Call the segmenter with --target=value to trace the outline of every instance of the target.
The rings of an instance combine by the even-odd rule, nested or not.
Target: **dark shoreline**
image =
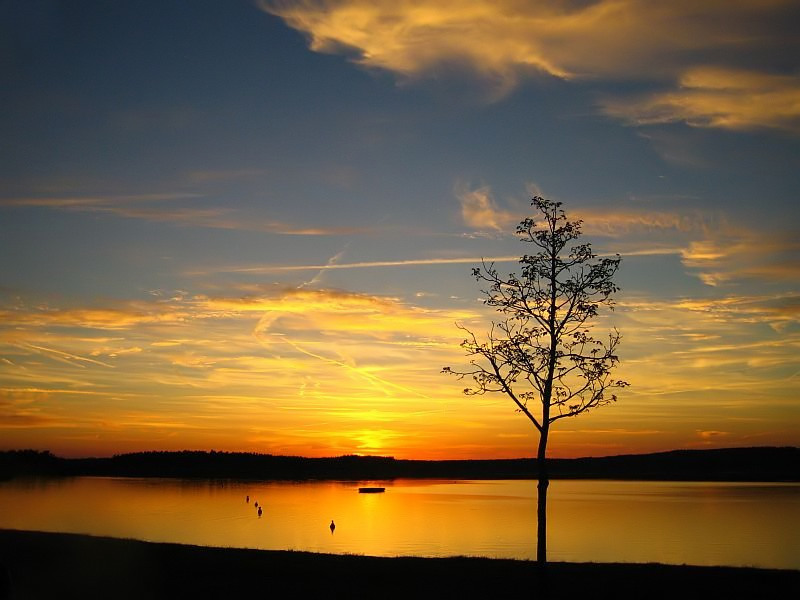
[[[18,476],[98,476],[273,480],[387,480],[405,478],[469,479],[535,479],[538,475],[538,463],[532,458],[469,460],[410,460],[371,456],[346,456],[326,458],[310,458],[261,454],[206,451],[146,452],[119,455],[108,458],[60,458],[48,452],[28,450],[0,452],[0,480]],[[800,447],[755,447],[699,450],[678,450],[649,454],[548,460],[550,478],[555,479],[594,479],[687,481],[800,482]]]
[[[549,595],[542,593],[542,575],[534,562],[483,558],[387,558],[347,555],[330,555],[305,552],[215,548],[76,535],[8,530],[0,530],[0,562],[10,583],[10,598],[17,600],[40,598],[243,598],[247,597],[406,598],[503,598],[508,597],[618,599],[762,598],[795,597],[800,593],[800,570],[679,566],[656,564],[550,563],[547,572]]]
[[[472,558],[425,559],[421,558],[384,558],[273,551],[209,548],[63,534],[0,531],[0,555],[10,571],[14,598],[28,598],[114,595],[118,597],[234,597],[243,593],[301,597],[323,596],[345,598],[373,595],[381,597],[504,597],[526,592],[536,598],[540,575],[534,562]],[[703,597],[744,598],[793,597],[792,590],[800,591],[800,571],[654,565],[552,563],[549,568],[550,598],[682,598]]]

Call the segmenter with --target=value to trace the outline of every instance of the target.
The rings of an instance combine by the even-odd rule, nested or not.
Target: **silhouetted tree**
[[[614,328],[605,342],[592,337],[591,322],[602,305],[613,309],[612,294],[619,290],[612,280],[622,258],[601,258],[594,254],[589,243],[569,244],[580,237],[582,221],[569,221],[561,208],[562,204],[536,196],[531,202],[541,215],[539,219],[525,218],[515,230],[521,240],[535,247],[537,252],[520,257],[521,273],[501,276],[492,262],[473,269],[473,275],[486,289],[482,290],[485,304],[494,308],[502,315],[481,342],[473,332],[459,325],[468,335],[461,344],[470,358],[470,367],[462,371],[444,367],[443,372],[472,380],[472,386],[463,390],[466,395],[480,395],[497,391],[508,396],[538,430],[537,562],[546,564],[546,501],[549,482],[546,454],[550,425],[561,419],[572,417],[617,400],[611,390],[627,386],[626,382],[610,378],[611,369],[619,362],[615,351],[620,341],[620,333]]]

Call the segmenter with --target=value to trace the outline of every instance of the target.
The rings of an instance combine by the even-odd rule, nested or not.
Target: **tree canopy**
[[[537,252],[520,257],[520,274],[501,275],[493,263],[485,263],[473,269],[473,275],[483,286],[484,303],[496,309],[503,317],[494,323],[483,341],[463,326],[467,336],[461,344],[470,358],[470,368],[460,371],[445,366],[444,371],[473,381],[464,391],[468,395],[498,392],[506,394],[535,426],[540,433],[557,420],[574,416],[616,400],[616,395],[610,390],[627,386],[626,382],[611,378],[611,370],[619,361],[616,350],[621,338],[617,330],[613,328],[604,341],[593,337],[591,320],[597,317],[601,305],[613,309],[612,294],[619,289],[612,280],[621,262],[620,256],[598,258],[588,242],[569,245],[581,236],[582,220],[570,221],[562,209],[562,203],[535,197],[531,203],[542,214],[542,219],[526,218],[518,226],[516,232],[522,241],[535,247]],[[541,403],[541,412],[531,407],[537,401]]]

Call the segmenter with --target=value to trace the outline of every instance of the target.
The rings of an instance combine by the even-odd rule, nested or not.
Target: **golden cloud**
[[[719,229],[706,231],[703,239],[692,241],[682,251],[682,261],[688,267],[695,270],[700,278],[708,285],[716,286],[746,279],[758,279],[764,281],[797,281],[800,276],[800,263],[796,258],[800,245],[792,234],[776,231],[769,238],[765,238],[764,234],[723,224]]]
[[[242,310],[262,312],[256,331],[261,337],[278,332],[317,336],[321,334],[327,336],[344,333],[350,337],[361,336],[378,340],[402,342],[417,340],[423,342],[440,336],[453,337],[453,321],[476,318],[476,314],[468,311],[442,311],[410,306],[396,299],[334,290],[319,290],[298,289],[286,291],[278,297],[254,299],[211,301],[209,306],[231,308],[238,304]]]
[[[0,309],[0,319],[4,326],[3,342],[37,348],[31,341],[30,331],[36,329],[73,328],[109,330],[131,330],[154,325],[190,325],[194,321],[217,320],[258,319],[263,323],[281,320],[291,329],[303,329],[295,321],[313,322],[315,330],[361,332],[365,335],[378,336],[388,333],[407,340],[412,334],[429,336],[444,331],[442,323],[452,326],[453,320],[475,319],[476,313],[468,311],[442,311],[411,306],[395,298],[335,290],[316,290],[304,288],[292,288],[273,295],[245,297],[218,297],[198,296],[174,298],[168,301],[132,301],[112,307],[88,308],[61,308],[41,307]],[[159,330],[153,335],[169,335],[168,339],[146,339],[134,345],[107,346],[108,341],[125,341],[123,338],[65,336],[75,342],[95,344],[91,355],[123,356],[141,353],[143,344],[155,348],[165,348],[198,342],[198,337],[176,339],[174,329]],[[48,339],[60,339],[51,334]]]
[[[793,281],[800,278],[800,264],[796,258],[800,245],[793,234],[776,231],[766,240],[761,232],[732,225],[722,216],[695,211],[687,212],[582,208],[570,212],[569,218],[583,220],[583,232],[589,235],[615,238],[614,250],[625,256],[639,256],[673,254],[679,256],[682,262],[692,273],[709,286],[718,286],[746,279],[759,279],[765,281]],[[455,192],[461,204],[462,218],[466,225],[492,231],[512,230],[512,224],[522,218],[522,211],[518,214],[498,207],[488,185],[475,190],[460,185]],[[516,261],[517,257],[486,258],[487,262],[501,262]],[[338,269],[349,265],[337,265]]]
[[[0,310],[0,319],[6,324],[12,324],[43,328],[48,327],[76,327],[109,330],[127,329],[139,325],[181,322],[193,316],[190,311],[166,304],[154,304],[130,303],[123,307],[109,308],[83,308],[61,309],[39,308],[27,310]]]
[[[700,231],[705,228],[709,221],[708,217],[697,213],[685,213],[658,211],[602,210],[583,208],[570,213],[570,218],[578,218],[583,220],[582,231],[587,234],[614,237],[619,237],[635,233],[651,233],[655,231],[663,231],[687,233]]]
[[[646,320],[647,336],[652,336],[653,330],[648,327],[660,322],[672,334],[686,337],[692,342],[702,342],[706,348],[709,340],[719,339],[722,333],[715,330],[723,325],[729,332],[735,324],[769,324],[779,321],[792,321],[800,323],[800,294],[792,292],[778,294],[754,296],[742,295],[733,295],[716,298],[687,298],[665,301],[625,298],[620,300],[618,304],[621,309]],[[692,332],[682,329],[682,323],[690,326]],[[645,317],[649,313],[654,316]]]
[[[678,84],[679,88],[636,98],[611,98],[600,102],[603,113],[636,125],[685,122],[693,126],[732,129],[768,128],[800,133],[800,79],[770,72],[796,42],[792,28],[781,24],[791,22],[794,0],[674,0],[666,3],[649,0],[598,0],[590,2],[551,0],[444,0],[432,3],[422,0],[257,0],[260,7],[308,36],[312,51],[344,54],[363,67],[391,71],[403,80],[440,79],[468,74],[481,83],[491,101],[504,97],[524,78],[545,75],[563,79],[660,81]]]
[[[732,224],[723,216],[696,211],[686,212],[578,209],[569,217],[582,219],[584,234],[615,238],[613,249],[624,256],[641,256],[665,254],[677,254],[685,267],[707,285],[718,286],[749,279],[771,282],[790,282],[800,279],[800,262],[796,259],[800,244],[792,232],[776,230],[767,238],[763,233],[750,228]]]
[[[793,379],[798,367],[797,296],[778,296],[742,297],[732,295],[720,299],[690,298],[680,300],[620,299],[615,321],[624,334],[620,375],[634,384],[627,394],[633,410],[646,410],[649,401],[668,396],[670,408],[665,410],[666,404],[657,402],[653,405],[664,411],[664,419],[678,417],[682,403],[709,414],[723,406],[742,406],[758,398],[760,402],[776,406],[794,396],[798,385]],[[785,327],[767,327],[781,322]]]
[[[424,389],[436,389],[446,384],[436,380],[441,354],[458,353],[459,333],[453,322],[474,319],[475,312],[425,309],[395,299],[341,291],[294,288],[270,295],[215,298],[185,295],[165,301],[131,302],[111,308],[71,309],[36,308],[1,311],[0,344],[6,356],[6,383],[18,386],[43,385],[107,390],[116,397],[121,390],[167,386],[173,389],[246,390],[269,388],[273,397],[296,397],[309,383],[308,397],[346,393],[352,398],[364,396],[425,397],[418,382],[425,381]],[[92,337],[88,330],[119,330],[118,338]],[[314,374],[313,387],[305,378],[309,372]]]
[[[606,100],[603,104],[604,113],[636,125],[646,125],[681,122],[697,127],[711,127],[738,130],[768,128],[800,133],[800,77],[730,69],[702,67],[689,70],[680,78],[680,90],[661,92],[639,98]]]
[[[484,230],[503,231],[513,227],[521,219],[518,215],[498,208],[493,198],[489,186],[484,186],[474,190],[464,185],[459,184],[456,188],[456,195],[461,205],[461,215],[465,224],[478,230]]]
[[[568,217],[573,220],[579,219],[583,221],[582,229],[585,234],[617,238],[633,234],[651,233],[655,231],[688,233],[703,231],[713,225],[713,219],[696,211],[692,212],[674,212],[603,208],[578,208],[569,211]],[[455,188],[455,194],[461,206],[461,216],[464,223],[479,230],[485,230],[513,232],[516,226],[530,211],[529,206],[520,206],[511,211],[500,207],[495,200],[490,186],[486,185],[473,189],[459,182]],[[532,195],[542,195],[534,184],[528,184],[527,188]],[[509,257],[500,257],[504,262]],[[347,264],[335,268],[345,268]],[[677,252],[674,248],[671,253]]]
[[[644,78],[679,73],[688,54],[725,49],[730,55],[755,47],[780,45],[768,35],[769,19],[791,7],[791,0],[675,0],[667,3],[648,0],[599,0],[592,2],[493,0],[446,0],[433,3],[422,0],[309,0],[298,2],[259,0],[260,8],[283,19],[289,26],[308,34],[312,51],[354,54],[354,61],[366,67],[385,69],[406,78],[416,78],[440,72],[449,65],[465,65],[495,88],[496,96],[509,92],[525,73],[542,73],[561,78],[583,77]]]

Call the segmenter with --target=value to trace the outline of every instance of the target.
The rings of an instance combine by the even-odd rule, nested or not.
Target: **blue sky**
[[[209,448],[317,455],[366,453],[429,458],[531,455],[534,432],[503,398],[464,399],[457,382],[437,373],[442,365],[463,361],[456,322],[484,329],[490,319],[469,270],[483,257],[499,259],[507,270],[524,250],[511,234],[536,194],[563,201],[598,251],[623,255],[617,310],[597,324],[619,327],[623,335],[621,374],[633,384],[614,406],[559,425],[550,445],[555,456],[602,454],[693,447],[799,443],[798,381],[800,122],[798,6],[785,0],[656,3],[639,0],[493,2],[166,0],[155,2],[8,0],[0,4],[0,136],[0,429],[4,447],[37,447],[75,456],[143,449]]]

